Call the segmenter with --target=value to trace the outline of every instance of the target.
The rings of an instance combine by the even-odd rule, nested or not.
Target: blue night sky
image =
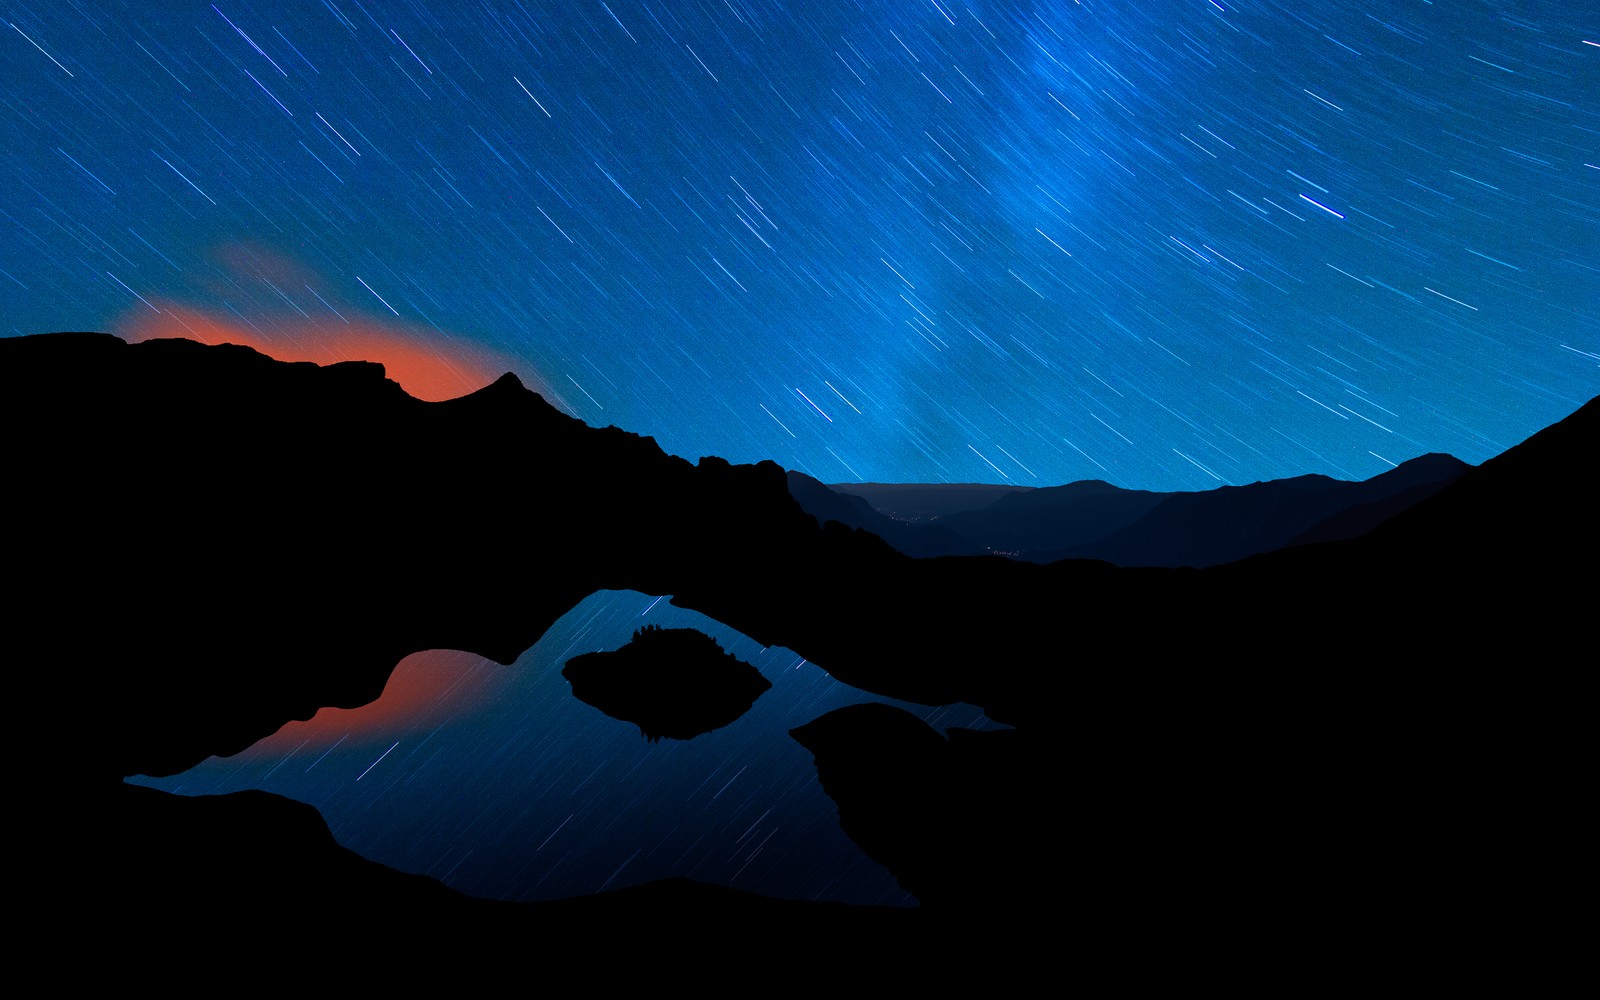
[[[1600,16],[1592,3],[1027,3],[926,0],[394,3],[371,0],[196,3],[6,0],[0,7],[0,99],[8,150],[0,165],[0,334],[98,328],[130,337],[235,333],[269,349],[331,359],[368,353],[357,332],[388,334],[450,367],[463,391],[507,368],[583,421],[649,434],[673,454],[774,461],[827,481],[990,481],[1043,486],[1096,477],[1135,489],[1198,489],[1313,472],[1362,479],[1426,451],[1482,462],[1600,392]]]

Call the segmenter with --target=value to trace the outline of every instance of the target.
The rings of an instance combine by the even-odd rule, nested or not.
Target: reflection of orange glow
[[[491,697],[508,676],[508,668],[475,654],[453,650],[432,650],[410,654],[397,665],[379,699],[357,709],[322,708],[310,721],[290,722],[273,735],[257,743],[253,750],[277,753],[331,746],[342,740],[373,741],[436,726],[448,719],[467,716]]]
[[[383,364],[388,377],[401,385],[411,396],[430,401],[455,398],[478,390],[514,368],[507,360],[481,345],[450,339],[438,333],[354,316],[349,322],[302,319],[295,322],[275,322],[270,336],[234,319],[164,303],[158,316],[146,310],[126,316],[113,332],[129,342],[176,337],[212,344],[230,343],[247,346],[282,361],[309,361],[323,365],[359,359]]]

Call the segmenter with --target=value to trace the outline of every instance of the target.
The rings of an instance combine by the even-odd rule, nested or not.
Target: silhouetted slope
[[[950,516],[959,512],[980,509],[1009,494],[1029,491],[1033,487],[980,483],[886,484],[881,483],[841,483],[830,486],[834,492],[866,499],[874,510],[895,520],[908,523],[922,523]]]
[[[983,509],[955,513],[938,522],[979,542],[985,549],[1037,562],[1052,562],[1063,557],[1061,551],[1091,543],[1137,521],[1170,494],[1122,489],[1096,479],[1008,494]]]
[[[975,555],[983,551],[980,545],[940,524],[909,523],[895,519],[878,512],[862,497],[832,489],[804,474],[792,470],[787,473],[790,492],[803,509],[822,523],[832,520],[851,528],[866,530],[882,538],[898,551],[919,558],[947,555]]]
[[[1579,804],[1570,791],[1579,784],[1588,698],[1584,697],[1593,658],[1593,592],[1586,583],[1600,557],[1600,529],[1592,515],[1592,469],[1600,440],[1599,398],[1355,539],[1292,547],[1205,571],[1202,578],[1219,593],[1232,595],[1298,669],[1264,687],[1298,720],[1289,747],[1318,743],[1328,751],[1323,784],[1349,787],[1341,813],[1374,846],[1373,871],[1386,872],[1407,905],[1445,912],[1441,920],[1495,922],[1495,908],[1545,906],[1544,889],[1567,877],[1578,851]]]
[[[1136,521],[1095,541],[1063,548],[1051,554],[1058,558],[1100,558],[1122,566],[1212,566],[1285,547],[1307,532],[1354,506],[1393,504],[1398,497],[1420,499],[1442,488],[1469,467],[1447,456],[1423,456],[1367,480],[1351,482],[1312,475],[1168,496]],[[1345,531],[1338,537],[1353,537]]]
[[[439,404],[415,401],[371,364],[281,364],[247,349],[158,340],[132,346],[98,334],[0,340],[6,425],[21,429],[12,458],[21,484],[7,511],[25,529],[14,555],[14,571],[35,583],[20,598],[17,642],[33,656],[71,659],[73,674],[41,677],[41,695],[77,706],[80,739],[47,765],[107,775],[175,773],[212,754],[230,754],[323,705],[356,706],[376,698],[398,658],[421,648],[464,648],[509,664],[562,614],[595,589],[635,586],[658,594],[674,566],[734,574],[763,557],[740,538],[787,537],[797,546],[818,530],[787,496],[782,470],[705,460],[699,468],[660,452],[652,441],[613,429],[595,430],[560,414],[509,376],[476,394]],[[640,492],[656,501],[641,511]]]
[[[1596,441],[1600,438],[1600,397],[1587,402],[1573,414],[1467,472],[1434,497],[1388,520],[1374,533],[1386,543],[1400,544],[1402,539],[1471,557],[1482,547],[1496,558],[1537,565],[1553,554],[1559,558],[1593,554],[1596,537],[1593,472],[1597,459]],[[1460,544],[1463,538],[1474,541],[1469,547]]]
[[[243,348],[160,340],[131,345],[103,335],[58,335],[0,340],[6,426],[23,429],[12,452],[19,484],[7,513],[19,530],[12,571],[33,584],[18,598],[15,641],[23,658],[64,666],[28,677],[40,703],[73,704],[78,737],[41,765],[76,775],[174,774],[213,754],[228,755],[325,705],[352,707],[376,699],[396,661],[418,649],[459,647],[507,664],[582,598],[600,588],[667,594],[768,644],[788,645],[844,681],[885,696],[933,704],[968,702],[1010,722],[1045,711],[1028,664],[1010,655],[980,674],[966,667],[994,651],[994,634],[957,623],[1007,625],[1008,643],[1028,642],[1048,617],[1028,609],[1055,583],[1011,565],[907,559],[872,535],[818,525],[789,496],[785,472],[772,463],[739,467],[708,457],[695,466],[615,427],[595,430],[557,412],[509,376],[472,395],[441,403],[415,401],[371,364],[282,364]],[[1087,565],[1053,572],[1049,580],[1098,579],[1103,570]],[[911,625],[924,620],[953,623],[942,635]]]
[[[1286,545],[1307,544],[1356,538],[1368,532],[1390,518],[1435,494],[1471,467],[1453,456],[1434,453],[1405,462],[1396,469],[1366,482],[1372,485],[1385,480],[1388,487],[1374,498],[1362,501],[1337,512],[1291,539]]]
[[[197,926],[260,926],[254,891],[282,902],[326,863],[330,911],[372,882],[303,815],[274,805],[272,859],[257,858],[249,824],[175,811],[233,806],[165,805],[159,822],[119,789],[122,775],[176,773],[209,755],[233,753],[293,718],[374,699],[401,656],[423,648],[463,648],[508,663],[596,588],[666,594],[764,643],[787,646],[862,691],[932,705],[966,702],[1017,728],[1016,737],[938,735],[871,711],[799,728],[860,843],[939,906],[969,912],[928,935],[950,956],[968,939],[1025,940],[1040,906],[1056,907],[1109,955],[1334,941],[1316,960],[1345,955],[1352,937],[1483,943],[1563,933],[1540,916],[1588,856],[1580,817],[1596,555],[1591,469],[1600,435],[1597,400],[1356,539],[1289,548],[1206,569],[1125,569],[1078,559],[1043,565],[992,557],[909,558],[870,533],[818,522],[793,500],[782,468],[667,457],[649,439],[568,419],[509,377],[463,399],[425,404],[404,394],[373,364],[279,364],[246,349],[80,335],[0,339],[0,411],[11,434],[5,508],[14,599],[6,622],[17,711],[47,720],[21,763],[25,809],[39,835],[28,887],[71,913],[115,903],[99,929],[187,939]],[[1060,842],[1027,870],[1009,855],[992,875],[972,875],[988,848],[939,860],[915,842],[964,829],[981,844],[996,836],[977,816],[948,819],[925,796],[976,788],[985,814],[1052,817],[1017,843]],[[153,891],[143,852],[118,853],[113,832],[172,821],[158,856],[194,904],[161,918],[127,903]],[[908,813],[859,808],[862,793],[905,802]],[[87,873],[84,883],[54,895],[57,871]],[[817,939],[811,908],[781,908]],[[675,949],[694,939],[692,921],[673,925]],[[405,896],[416,884],[373,875]]]
[[[70,654],[76,673],[43,672],[39,695],[77,706],[83,740],[47,764],[68,769],[78,749],[85,770],[110,775],[175,772],[212,753],[230,753],[323,705],[355,706],[376,697],[397,659],[420,648],[464,648],[508,663],[581,598],[601,587],[667,594],[768,644],[786,645],[863,691],[934,705],[966,701],[1013,725],[1053,725],[1061,704],[1125,682],[1115,670],[1070,665],[1116,663],[1136,636],[1145,662],[1190,655],[1196,635],[1238,631],[1253,600],[1283,608],[1284,621],[1314,623],[1362,601],[1359,589],[1406,578],[1412,595],[1436,583],[1513,601],[1541,591],[1535,571],[1564,550],[1528,551],[1521,541],[1555,521],[1546,510],[1481,518],[1454,540],[1447,581],[1428,563],[1348,568],[1382,547],[1308,551],[1300,560],[1199,579],[1181,571],[1120,572],[1105,564],[1071,561],[1044,566],[991,558],[909,559],[868,533],[817,523],[789,495],[786,475],[775,465],[735,467],[713,458],[692,466],[631,433],[591,429],[558,413],[510,377],[460,400],[425,404],[403,394],[374,364],[284,365],[243,349],[162,340],[132,346],[100,335],[1,340],[8,426],[26,428],[13,449],[20,488],[8,508],[20,532],[14,572],[36,583],[19,599],[16,640],[25,654],[53,664]],[[1530,566],[1515,590],[1473,568],[1479,552],[1506,547]],[[1531,505],[1570,503],[1535,479],[1536,488],[1493,486]],[[1328,564],[1295,589],[1267,576],[1310,560]],[[1503,462],[1476,470],[1434,501],[1501,472]],[[1562,541],[1593,545],[1574,517]],[[545,470],[559,470],[562,490],[536,489]],[[1493,633],[1497,619],[1487,615],[1465,632]],[[1080,622],[1066,642],[1060,623]]]
[[[1125,489],[1094,479],[1053,487],[1025,489],[902,485],[890,487],[869,483],[880,509],[907,509],[907,521],[897,521],[850,494],[851,484],[830,488],[791,471],[791,491],[811,514],[875,533],[900,552],[913,556],[996,554],[1043,564],[1069,558],[1102,560],[1119,566],[1206,567],[1295,544],[1356,537],[1400,510],[1431,495],[1469,467],[1448,455],[1430,455],[1414,459],[1371,479],[1352,483],[1312,475],[1205,491],[1163,493]]]
[[[1373,595],[1402,596],[1408,606],[1426,600],[1428,610],[1446,615],[1465,633],[1500,636],[1513,630],[1526,633],[1527,628],[1501,612],[1485,618],[1459,617],[1460,607],[1449,604],[1451,596],[1510,612],[1567,606],[1584,592],[1571,574],[1595,560],[1600,540],[1592,515],[1591,471],[1600,435],[1600,401],[1597,397],[1561,421],[1450,481],[1433,495],[1388,518],[1360,538],[1296,547],[1244,560],[1218,576],[1230,580],[1285,574],[1322,574],[1359,583]],[[1566,627],[1551,621],[1555,634]]]

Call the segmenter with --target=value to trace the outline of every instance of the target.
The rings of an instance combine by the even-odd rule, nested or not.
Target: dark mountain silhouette
[[[1069,558],[1102,560],[1120,566],[1207,567],[1296,544],[1356,537],[1401,510],[1434,494],[1470,467],[1449,455],[1425,455],[1365,481],[1350,482],[1314,475],[1204,491],[1167,493],[1123,489],[1096,479],[1056,487],[1008,490],[994,497],[968,488],[934,515],[932,501],[916,508],[919,488],[871,486],[879,506],[851,493],[859,483],[827,487],[791,471],[791,491],[802,506],[820,520],[833,520],[877,534],[901,552],[913,556],[996,554],[1045,564]],[[915,510],[917,516],[898,520],[882,511],[900,509]],[[951,487],[927,486],[928,496],[942,498]]]
[[[1452,456],[1433,453],[1405,462],[1391,473],[1386,473],[1367,483],[1375,483],[1390,476],[1397,477],[1384,485],[1394,488],[1381,491],[1375,499],[1362,501],[1339,511],[1291,539],[1286,545],[1298,545],[1360,537],[1395,515],[1432,495],[1471,467]],[[1409,478],[1399,478],[1398,473],[1407,473]]]
[[[1575,936],[1551,915],[1587,858],[1582,809],[1597,535],[1590,484],[1600,427],[1599,399],[1356,538],[1296,546],[1205,569],[1121,568],[1090,559],[1038,564],[990,556],[910,559],[873,534],[806,514],[781,467],[668,457],[650,439],[566,418],[509,376],[463,399],[427,404],[409,397],[374,364],[280,364],[245,348],[61,334],[0,340],[0,406],[8,431],[7,568],[14,585],[5,625],[16,718],[30,720],[12,811],[27,836],[22,911],[73,931],[83,950],[122,959],[200,940],[243,962],[269,942],[349,956],[349,927],[376,928],[410,975],[452,973],[465,947],[479,968],[525,964],[528,947],[643,985],[680,973],[689,954],[699,974],[723,983],[779,969],[839,988],[869,959],[899,987],[1059,973],[1063,946],[1086,968],[1120,973],[1157,955],[1179,967],[1377,967],[1398,948],[1416,969],[1485,954],[1520,957]],[[177,774],[210,755],[228,755],[323,706],[353,707],[376,698],[399,658],[418,649],[461,648],[509,664],[582,597],[601,588],[667,595],[766,644],[787,646],[870,697],[977,706],[1015,733],[938,734],[874,708],[797,727],[851,836],[925,902],[912,915],[755,899],[681,882],[544,907],[466,900],[430,882],[370,868],[339,849],[304,808],[262,796],[189,799],[128,789],[124,776]]]
[[[635,631],[631,641],[618,650],[584,654],[568,659],[561,673],[571,683],[574,696],[614,718],[638,725],[642,735],[654,743],[665,737],[685,741],[732,723],[747,712],[756,699],[772,686],[756,668],[724,651],[714,638],[693,628],[666,629],[651,624]]]
[[[937,522],[978,542],[987,550],[1039,562],[1056,561],[1042,554],[1093,542],[1136,522],[1170,494],[1123,489],[1098,480],[1092,480],[1010,494],[981,509],[956,513]]]
[[[1123,566],[1214,566],[1299,543],[1300,539],[1329,541],[1357,536],[1398,511],[1431,496],[1471,467],[1448,455],[1422,455],[1368,480],[1351,482],[1311,475],[1192,493],[1176,493],[1161,500],[1135,521],[1093,540],[1039,553],[1042,562],[1063,558],[1098,558]]]
[[[836,492],[865,499],[874,510],[897,521],[915,524],[932,521],[966,511],[981,509],[1009,494],[1030,492],[1033,487],[979,483],[893,484],[858,482],[838,484],[829,487]]]
[[[917,558],[945,555],[970,555],[985,554],[982,545],[939,524],[910,522],[894,518],[879,512],[863,497],[828,487],[810,476],[791,470],[787,474],[790,493],[805,511],[822,523],[833,521],[870,532],[883,539],[898,551]]]

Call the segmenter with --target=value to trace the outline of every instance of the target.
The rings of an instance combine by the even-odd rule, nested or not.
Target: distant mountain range
[[[374,363],[283,364],[242,347],[71,333],[0,339],[0,416],[7,430],[5,635],[14,733],[9,808],[19,872],[20,949],[149,975],[204,974],[218,990],[345,969],[365,984],[444,985],[568,971],[628,989],[686,982],[727,991],[770,980],[809,990],[1008,988],[1061,978],[1161,986],[1388,976],[1399,954],[1414,977],[1466,962],[1480,982],[1491,961],[1521,986],[1548,951],[1583,942],[1595,641],[1600,398],[1476,468],[1430,457],[1361,484],[1310,477],[1195,494],[1133,494],[1094,482],[994,497],[962,511],[938,497],[925,524],[900,521],[777,467],[669,457],[650,439],[569,419],[509,375],[468,397],[431,404],[410,397]],[[125,776],[179,774],[210,755],[228,756],[324,706],[353,707],[377,700],[400,658],[419,649],[464,649],[508,665],[587,595],[604,588],[658,595],[812,661],[865,699],[794,728],[849,837],[921,901],[916,909],[771,900],[680,879],[544,905],[463,897],[434,880],[377,866],[335,843],[315,809],[265,792],[189,798],[124,783]],[[1034,557],[1083,545],[1125,560],[907,556],[914,527]],[[971,704],[1008,729],[940,731],[873,696],[932,706]],[[1223,552],[1259,553],[1209,566]]]
[[[822,521],[832,520],[879,535],[901,552],[916,557],[995,554],[1042,564],[1070,558],[1102,560],[1123,567],[1208,567],[1295,545],[1360,537],[1395,514],[1435,494],[1472,467],[1450,455],[1426,454],[1368,480],[1352,482],[1311,475],[1197,492],[1163,493],[1126,489],[1093,479],[1050,488],[1016,488],[978,484],[824,484],[800,472],[788,472],[790,491],[805,510]]]

